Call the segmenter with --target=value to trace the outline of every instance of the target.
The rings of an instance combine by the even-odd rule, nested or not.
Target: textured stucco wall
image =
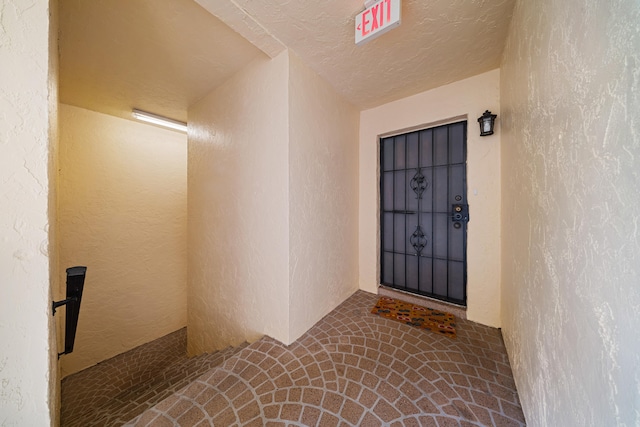
[[[379,179],[378,175],[379,151],[379,135],[411,128],[429,127],[433,124],[455,118],[468,121],[467,154],[467,181],[470,216],[467,253],[468,262],[467,307],[467,318],[494,327],[500,326],[500,127],[499,95],[500,70],[494,70],[483,74],[361,112],[359,164],[360,169],[359,244],[360,288],[375,293],[379,284]],[[488,137],[480,137],[477,119],[487,108],[498,115],[495,134]]]
[[[290,113],[289,183],[289,236],[290,264],[289,269],[290,291],[290,341],[294,341],[325,315],[358,289],[358,131],[359,111],[336,93],[331,86],[305,65],[294,55],[290,55],[289,107]]]
[[[68,375],[186,326],[186,227],[187,138],[185,134],[62,104],[59,111],[60,128],[59,216],[60,242],[60,272],[74,265],[84,265],[88,267],[74,352],[61,358],[62,376]]]
[[[49,242],[48,235],[48,178],[50,125],[54,122],[55,108],[48,99],[50,89],[55,89],[55,73],[49,69],[49,4],[43,2],[3,2],[0,7],[0,110],[0,344],[0,425],[14,426],[49,426],[52,422],[51,405],[56,397],[51,395],[56,377],[50,370],[55,363],[50,360],[51,334]]]
[[[503,332],[527,422],[530,426],[640,426],[640,163],[640,4],[635,0],[594,0],[587,2],[544,0],[536,2],[517,1],[501,71],[503,199],[503,289],[502,294]]]
[[[190,355],[218,349],[247,340],[254,340],[265,334],[284,342],[288,340],[288,104],[288,54],[285,52],[272,60],[257,59],[189,109],[188,190],[188,233],[189,261],[188,284],[188,346]]]

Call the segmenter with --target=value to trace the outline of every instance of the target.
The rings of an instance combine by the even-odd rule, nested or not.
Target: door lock
[[[469,222],[469,209],[467,204],[452,204],[452,213],[451,217],[453,222]]]

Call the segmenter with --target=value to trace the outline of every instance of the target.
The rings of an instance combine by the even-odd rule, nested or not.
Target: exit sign
[[[380,0],[375,3],[356,16],[355,25],[355,43],[359,45],[375,38],[400,25],[401,17],[401,0]]]

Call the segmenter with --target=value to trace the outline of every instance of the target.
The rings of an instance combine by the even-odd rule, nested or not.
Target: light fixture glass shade
[[[494,126],[497,115],[493,114],[488,110],[486,110],[481,117],[477,118],[480,128],[480,136],[486,136],[494,134]]]
[[[135,118],[142,121],[184,132],[187,133],[187,123],[175,120],[144,111],[137,109],[133,109],[132,113]]]

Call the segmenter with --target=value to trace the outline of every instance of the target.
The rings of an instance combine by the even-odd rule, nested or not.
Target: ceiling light
[[[146,122],[173,129],[187,133],[187,123],[175,120],[154,114],[137,109],[133,109],[132,113],[133,113],[134,118]]]

